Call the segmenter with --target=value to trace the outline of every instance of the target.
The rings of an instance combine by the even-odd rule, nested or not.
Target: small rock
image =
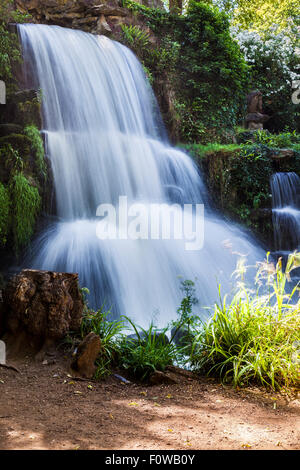
[[[95,361],[101,349],[101,341],[99,336],[92,332],[90,332],[83,340],[78,346],[76,355],[74,360],[71,365],[72,369],[78,371],[81,376],[87,378],[92,378],[96,370]]]
[[[175,384],[179,383],[179,381],[174,374],[167,373],[159,371],[155,371],[150,377],[150,379],[149,381],[151,385],[168,384]]]

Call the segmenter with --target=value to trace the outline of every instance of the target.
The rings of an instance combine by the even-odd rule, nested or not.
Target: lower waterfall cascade
[[[36,87],[41,89],[43,121],[47,155],[50,159],[53,176],[57,214],[57,219],[42,232],[32,247],[31,268],[79,273],[80,285],[89,288],[89,305],[95,308],[105,305],[112,308],[114,317],[125,313],[142,327],[147,327],[152,319],[158,327],[176,318],[176,311],[181,302],[180,280],[190,279],[195,281],[196,295],[199,300],[198,307],[210,305],[218,299],[218,284],[221,283],[223,294],[230,290],[230,278],[240,254],[247,256],[247,263],[251,265],[263,257],[263,251],[247,233],[216,214],[210,206],[207,192],[198,169],[190,157],[169,143],[156,101],[141,64],[129,49],[117,42],[104,37],[56,26],[26,24],[18,26],[24,60],[25,76],[34,78]],[[96,215],[98,204],[113,204],[118,214],[120,197],[125,195],[129,204],[140,203],[146,208],[153,204],[163,204],[166,209],[175,203],[180,216],[184,204],[204,204],[204,244],[202,250],[185,250],[185,239],[99,239],[96,234],[99,220]]]

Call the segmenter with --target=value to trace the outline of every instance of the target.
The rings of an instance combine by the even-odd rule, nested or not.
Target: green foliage
[[[213,142],[205,145],[203,144],[186,144],[182,145],[183,148],[194,156],[197,160],[214,154],[219,152],[224,153],[233,153],[236,151],[241,149],[241,146],[237,144],[228,144],[226,145]]]
[[[122,24],[121,27],[123,33],[124,39],[127,42],[128,46],[135,50],[137,54],[142,54],[145,49],[149,44],[149,33],[143,30],[137,25],[130,25]]]
[[[15,250],[18,253],[22,247],[27,245],[34,232],[35,222],[40,209],[41,201],[38,189],[30,184],[30,183],[24,174],[20,171],[16,171],[16,173],[12,176],[9,187],[10,191],[10,196],[14,214],[12,222],[12,226]]]
[[[255,292],[247,288],[243,279],[245,268],[243,260],[239,265],[240,277],[236,283],[237,292],[232,300],[228,302],[226,296],[222,299],[220,293],[220,304],[215,306],[213,317],[205,324],[199,324],[197,337],[195,339],[191,360],[193,367],[201,373],[219,375],[226,383],[231,383],[235,386],[243,386],[254,382],[277,389],[299,385],[299,375],[300,303],[296,296],[297,286],[287,295],[286,290],[286,284],[290,277],[291,270],[300,267],[300,255],[295,253],[290,256],[285,272],[283,272],[280,259],[275,269],[274,264],[268,260],[260,264],[256,276],[257,289]]]
[[[248,68],[236,42],[231,38],[228,17],[216,8],[209,5],[191,0],[185,15],[174,15],[162,10],[149,8],[127,0],[123,2],[125,6],[141,16],[155,36],[156,44],[149,44],[140,56],[144,64],[151,72],[153,76],[153,85],[158,98],[162,100],[161,105],[163,112],[166,105],[161,88],[165,87],[164,95],[171,96],[173,110],[168,109],[165,117],[174,121],[172,127],[176,126],[179,139],[186,142],[198,142],[207,139],[207,130],[216,137],[222,133],[224,129],[233,127],[244,112],[244,102],[245,88],[247,84]]]
[[[137,329],[133,322],[129,318],[125,317],[134,329],[137,338],[132,339],[125,336],[120,344],[121,356],[120,366],[134,376],[141,380],[147,380],[155,370],[164,371],[167,366],[172,364],[176,357],[176,347],[174,344],[165,342],[165,335],[167,328],[162,331],[157,331],[153,325],[151,324],[148,330],[141,329],[141,334]]]
[[[21,58],[19,43],[17,35],[8,31],[7,26],[10,21],[18,23],[22,23],[30,17],[28,15],[24,15],[13,9],[14,0],[1,0],[0,11],[0,79],[8,83],[8,92],[13,78],[12,71],[12,67],[14,63],[20,62]]]
[[[246,131],[240,132],[238,136],[238,140],[242,143],[250,145],[256,143],[269,146],[271,148],[287,148],[292,149],[296,146],[300,144],[300,134],[296,133],[296,131],[290,132],[285,132],[278,134],[273,134],[266,130],[259,130],[255,131]]]
[[[190,323],[192,315],[192,311],[193,305],[197,304],[198,300],[195,296],[195,283],[190,280],[186,280],[181,282],[181,289],[184,294],[180,307],[176,310],[179,318],[179,323],[188,325]]]
[[[1,183],[0,184],[0,246],[6,244],[9,231],[10,217],[10,200],[8,191],[6,187]]]
[[[30,125],[24,128],[24,132],[26,136],[28,136],[31,142],[31,147],[35,154],[35,160],[37,168],[39,174],[46,178],[47,175],[46,170],[47,172],[44,156],[45,158],[43,141],[42,140],[39,129],[34,125]]]
[[[241,144],[222,145],[214,143],[205,145],[195,144],[182,145],[190,154],[204,171],[208,177],[208,184],[211,193],[217,203],[222,209],[227,214],[248,226],[267,239],[269,239],[272,229],[272,220],[265,216],[263,220],[258,217],[258,209],[271,208],[271,194],[269,182],[271,176],[276,170],[275,164],[272,155],[279,154],[281,148],[291,148],[294,152],[294,158],[280,162],[281,171],[293,171],[300,175],[300,163],[299,142],[300,136],[295,132],[286,132],[279,134],[272,134],[267,131],[249,131],[240,129],[237,135],[237,140]]]
[[[234,23],[243,29],[247,29],[260,32],[268,32],[275,23],[280,29],[284,29],[288,27],[292,24],[299,24],[299,14],[300,4],[299,0],[236,0],[233,2],[234,6],[232,11]]]

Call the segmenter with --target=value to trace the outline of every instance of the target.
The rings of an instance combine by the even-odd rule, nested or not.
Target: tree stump
[[[76,331],[80,327],[84,304],[78,283],[78,274],[24,269],[10,280],[6,288],[3,292],[2,314],[4,318],[5,340],[7,344],[8,353],[18,354],[29,345],[38,353],[37,358],[42,359],[46,351],[64,337],[68,331]]]

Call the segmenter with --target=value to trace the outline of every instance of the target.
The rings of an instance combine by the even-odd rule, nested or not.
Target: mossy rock
[[[4,124],[0,124],[0,138],[3,137],[7,136],[11,134],[21,134],[23,130],[22,126],[14,123],[6,123]]]
[[[33,124],[40,128],[42,124],[41,111],[41,101],[38,94],[35,90],[22,90],[8,96],[6,105],[2,105],[2,113],[0,122],[4,123],[11,122],[25,127],[26,125]]]
[[[14,148],[13,149],[18,151],[22,158],[26,157],[30,155],[31,145],[31,141],[28,136],[27,136],[23,134],[17,134],[13,133],[2,137],[0,137],[0,148],[6,146],[6,145],[10,145]]]

